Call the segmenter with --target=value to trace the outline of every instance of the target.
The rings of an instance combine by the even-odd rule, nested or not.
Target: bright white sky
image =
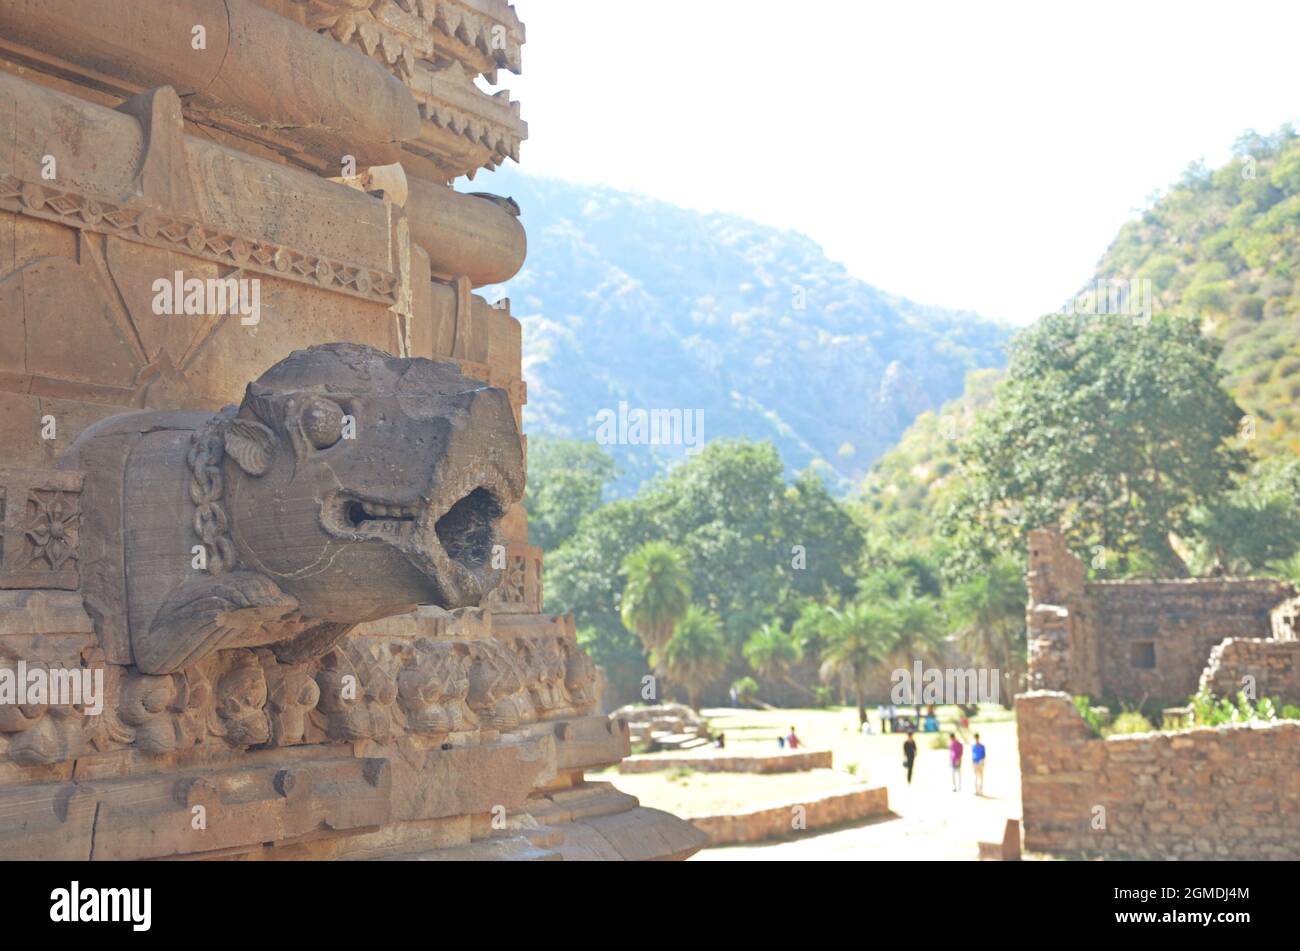
[[[1266,133],[1299,116],[1300,2],[1089,1],[1085,2],[884,2],[869,0],[514,0],[527,29],[523,76],[500,73],[531,126],[521,168],[527,172],[637,191],[686,207],[729,212],[807,234],[867,283],[914,299],[1022,324],[1058,306],[1085,282],[1119,225],[1198,157],[1219,165],[1238,134],[1249,127]]]

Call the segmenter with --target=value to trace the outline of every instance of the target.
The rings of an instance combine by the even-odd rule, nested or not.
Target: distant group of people
[[[956,733],[950,733],[950,741],[948,746],[953,792],[960,792],[962,784],[962,766],[965,748]],[[979,734],[975,732],[971,749],[971,760],[975,786],[975,795],[983,795],[986,749],[980,738]],[[904,765],[908,784],[912,782],[913,771],[917,755],[917,745],[912,731],[908,731],[903,747]]]
[[[923,715],[921,704],[914,705],[912,715],[900,714],[893,703],[876,707],[881,727],[881,733],[914,732],[919,730],[928,733],[939,732],[939,724],[935,707],[933,704],[926,707]],[[863,732],[870,733],[868,720],[864,725]]]
[[[797,749],[803,744],[799,737],[798,737],[794,726],[792,725],[788,734],[784,736],[778,736],[778,746],[782,748]]]

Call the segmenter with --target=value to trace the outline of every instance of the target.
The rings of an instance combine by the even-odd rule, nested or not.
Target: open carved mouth
[[[327,528],[335,533],[350,537],[363,536],[396,543],[413,542],[419,547],[419,536],[427,537],[427,530],[434,516],[429,502],[403,503],[382,502],[348,493],[342,493],[333,497],[324,508],[324,520]],[[481,568],[490,561],[495,537],[495,525],[503,515],[503,509],[495,493],[488,488],[479,487],[472,490],[448,509],[432,526],[438,542],[452,561],[471,569]]]
[[[504,514],[496,497],[488,489],[480,487],[475,489],[457,502],[436,522],[435,530],[440,542],[450,558],[474,569],[486,564],[491,557],[495,524]]]

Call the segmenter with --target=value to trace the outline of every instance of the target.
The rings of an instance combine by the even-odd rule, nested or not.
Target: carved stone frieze
[[[90,196],[42,183],[25,181],[11,174],[0,176],[0,209],[15,212],[184,254],[237,269],[290,280],[388,305],[397,304],[400,281],[397,274],[324,257],[252,236],[235,234],[184,216],[163,214],[154,210]]]
[[[409,732],[428,735],[440,735],[472,729],[477,726],[477,719],[467,704],[470,687],[469,671],[471,665],[469,649],[464,644],[442,643],[422,638],[415,643],[413,650],[414,658],[397,676],[399,706]]]

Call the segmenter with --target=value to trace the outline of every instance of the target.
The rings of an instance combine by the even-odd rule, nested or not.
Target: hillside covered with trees
[[[1292,573],[1293,532],[1279,519],[1295,511],[1300,428],[1295,399],[1300,395],[1300,244],[1300,138],[1287,126],[1269,137],[1248,132],[1235,143],[1232,161],[1215,170],[1195,162],[1178,182],[1135,219],[1123,226],[1093,275],[1097,281],[1150,281],[1154,317],[1183,319],[1160,324],[1167,329],[1191,326],[1202,332],[1223,388],[1235,403],[1233,432],[1224,432],[1235,456],[1231,478],[1213,492],[1197,492],[1171,543],[1179,549],[1177,562],[1147,556],[1166,542],[1153,536],[1137,546],[1096,537],[1075,537],[1079,550],[1110,549],[1121,557],[1097,560],[1099,576],[1170,572]],[[989,513],[970,505],[971,463],[977,419],[984,422],[984,449],[995,411],[1024,430],[1024,418],[993,408],[1008,395],[1002,372],[972,373],[963,394],[938,415],[923,414],[863,480],[860,503],[866,519],[891,537],[945,552],[940,557],[956,570],[951,554],[964,517],[986,518]],[[1065,444],[1085,445],[1094,453],[1104,447],[1082,434],[1100,408],[1078,408],[1073,391],[1050,389],[1050,373],[1075,373],[1073,385],[1093,383],[1101,367],[1066,369],[1050,362],[1042,364],[1036,399],[1074,406],[1084,414],[1052,436]],[[1081,315],[1050,315],[1020,335],[1014,347],[1027,359],[1032,337],[1069,350],[1067,335],[1089,324]],[[1123,399],[1145,401],[1147,419],[1123,406],[1107,406],[1105,412],[1139,427],[1169,401],[1165,379],[1155,393],[1122,393]],[[1119,339],[1125,315],[1104,315],[1092,324],[1118,348],[1133,342]],[[1017,441],[1012,444],[1018,457],[1031,457],[1055,451]],[[954,489],[964,486],[965,501],[958,505]],[[1213,382],[1201,379],[1194,388],[1203,392]],[[1115,444],[1128,453],[1135,447],[1127,440]],[[1052,510],[1052,517],[1069,519],[1069,512]],[[1090,490],[1106,491],[1095,478]]]
[[[1234,159],[1216,170],[1195,162],[1180,181],[1138,218],[1124,226],[1096,269],[1098,278],[1150,279],[1156,310],[1195,316],[1209,335],[1224,343],[1220,361],[1227,374],[1227,385],[1245,411],[1255,417],[1259,453],[1300,452],[1300,178],[1300,138],[1289,125],[1272,135],[1247,134],[1234,143]]]
[[[598,413],[628,408],[701,410],[705,438],[742,437],[773,442],[792,472],[815,466],[837,493],[848,492],[916,417],[960,393],[968,370],[1001,366],[1010,329],[972,314],[927,307],[877,290],[854,277],[805,236],[729,215],[700,213],[642,196],[501,170],[479,185],[516,198],[529,236],[528,262],[515,278],[487,295],[508,297],[523,326],[525,372],[529,380],[528,431],[581,441],[595,437]],[[686,455],[682,446],[609,445],[621,474],[610,490],[621,497]]]

